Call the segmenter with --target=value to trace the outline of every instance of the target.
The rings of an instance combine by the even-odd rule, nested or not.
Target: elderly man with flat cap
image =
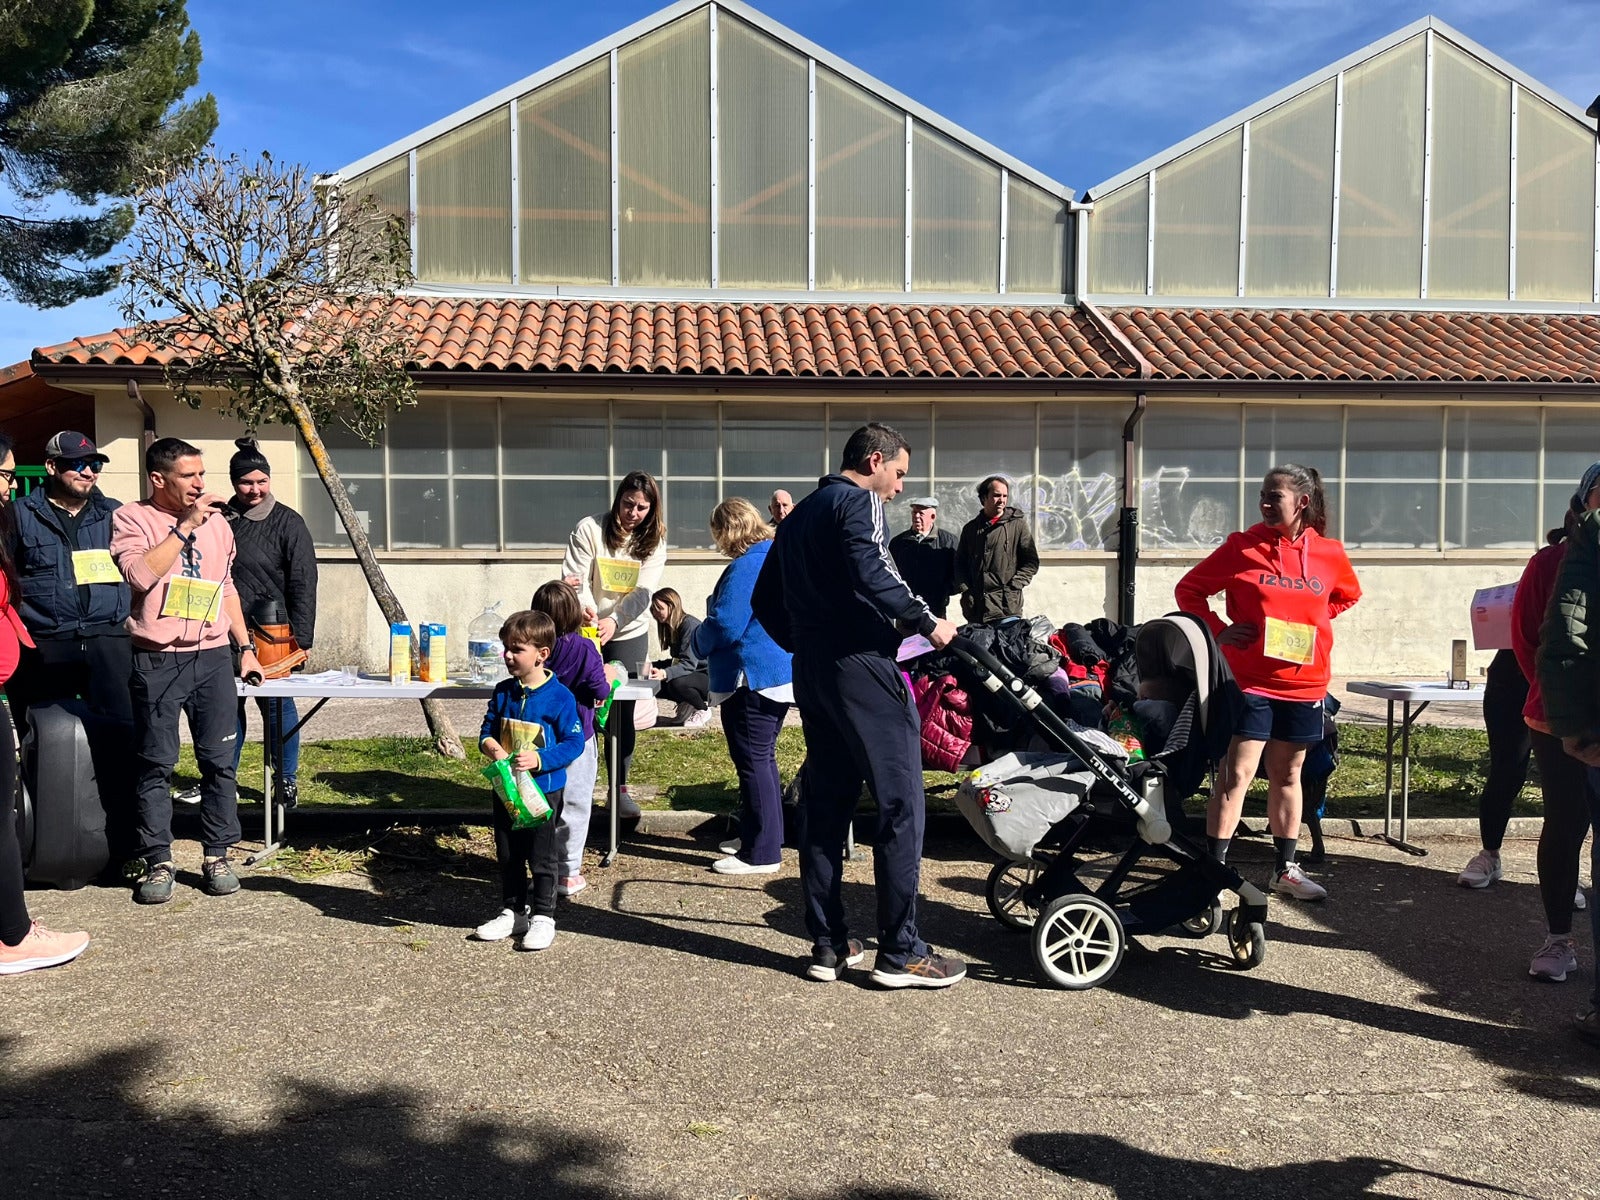
[[[911,499],[911,527],[890,540],[889,551],[901,576],[913,593],[926,602],[934,616],[945,619],[950,598],[958,590],[955,576],[957,540],[950,532],[936,528],[938,513],[938,497],[929,495]]]
[[[130,611],[130,590],[111,557],[112,518],[120,503],[103,495],[98,486],[101,470],[110,459],[81,431],[60,431],[46,443],[44,482],[13,506],[14,524],[9,536],[20,584],[18,610],[36,646],[24,648],[15,674],[6,686],[17,728],[26,729],[26,712],[30,706],[81,697],[97,712],[132,722],[129,682],[133,655],[126,621]]]

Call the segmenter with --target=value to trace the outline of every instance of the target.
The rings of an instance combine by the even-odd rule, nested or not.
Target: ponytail
[[[1283,478],[1298,496],[1305,496],[1309,499],[1304,515],[1304,524],[1320,535],[1325,535],[1328,521],[1326,496],[1320,473],[1313,467],[1292,463],[1286,463],[1269,469],[1264,478],[1264,483],[1276,478]]]

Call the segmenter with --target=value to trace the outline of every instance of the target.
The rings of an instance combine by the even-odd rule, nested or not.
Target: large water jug
[[[494,683],[509,676],[503,659],[503,647],[498,634],[505,620],[498,610],[500,602],[495,602],[473,619],[468,628],[468,654],[472,681],[476,683]]]

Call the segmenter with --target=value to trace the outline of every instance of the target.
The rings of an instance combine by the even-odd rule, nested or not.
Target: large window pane
[[[419,278],[424,281],[474,283],[510,283],[511,271],[510,117],[507,109],[498,109],[430,142],[417,151],[418,210],[416,231]]]
[[[1600,409],[1559,407],[1546,409],[1544,424],[1544,479],[1558,493],[1559,503],[1553,505],[1547,502],[1543,522],[1546,528],[1560,524],[1565,508],[1588,466],[1600,457],[1600,441],[1595,434],[1600,428]]]
[[[571,532],[582,517],[604,512],[612,501],[610,491],[604,479],[591,481],[506,479],[502,485],[503,513],[507,549],[523,549],[565,546]]]
[[[1518,99],[1517,212],[1517,299],[1584,301],[1592,299],[1594,259],[1595,211],[1594,132],[1523,89]]]
[[[915,127],[913,145],[913,289],[964,292],[998,291],[1000,170],[919,124]]]
[[[1422,34],[1345,73],[1337,288],[1340,296],[1419,297],[1420,274],[1425,68],[1424,40]]]
[[[1498,481],[1531,481],[1537,477],[1539,442],[1539,414],[1536,409],[1488,408],[1453,408],[1448,410],[1446,472],[1450,480]]]
[[[1330,270],[1335,84],[1331,79],[1251,122],[1247,224],[1246,293],[1255,296],[1328,296]]]
[[[1537,489],[1532,480],[1521,483],[1451,483],[1446,486],[1445,548],[1532,549],[1537,543],[1535,508]]]
[[[449,485],[447,480],[438,478],[397,477],[390,480],[392,508],[390,548],[395,550],[444,547],[449,544]]]
[[[1033,483],[1037,509],[1037,542],[1040,549],[1069,550],[1103,550],[1115,547],[1121,496],[1121,430],[1127,414],[1123,406],[1103,403],[1045,402],[1041,415],[1039,447],[1040,473]]]
[[[455,548],[494,550],[499,546],[500,508],[497,482],[492,479],[457,479],[452,482],[454,509],[454,538],[452,544]]]
[[[443,476],[447,471],[447,449],[449,445],[448,401],[425,401],[417,405],[392,415],[387,424],[386,436],[389,449],[389,471],[393,475]]]
[[[1429,298],[1507,299],[1509,283],[1510,159],[1510,84],[1507,79],[1441,39],[1434,40],[1434,112],[1429,244]]]
[[[941,522],[954,533],[981,508],[975,489],[989,475],[1004,475],[1010,483],[1010,504],[1031,517],[1036,499],[1032,485],[1036,436],[1035,405],[941,404],[935,411],[935,492],[941,503]]]
[[[1341,491],[1344,539],[1348,545],[1372,548],[1435,548],[1439,546],[1439,484],[1441,469],[1441,409],[1423,408],[1414,410],[1350,409],[1347,422],[1346,479]]]
[[[669,478],[664,485],[663,504],[668,525],[668,545],[673,548],[694,549],[715,549],[708,527],[709,515],[720,499],[718,486],[715,481]],[[698,611],[703,598],[685,596],[692,610]],[[765,512],[765,499],[758,506]]]
[[[1140,510],[1141,545],[1172,548],[1215,546],[1241,526],[1238,476],[1241,417],[1238,405],[1190,405],[1154,403],[1142,422]]]
[[[1242,169],[1242,130],[1235,130],[1218,137],[1156,172],[1155,215],[1155,292],[1160,295],[1227,296],[1237,295]]]
[[[1067,234],[1069,223],[1066,202],[1011,176],[1008,183],[1007,288],[1008,293],[1034,293],[1063,294],[1066,289],[1065,278]]]
[[[611,278],[610,59],[602,59],[541,88],[518,101],[520,278],[521,282],[610,284]]]
[[[507,400],[503,402],[503,472],[508,476],[599,476],[603,484],[608,475],[607,416],[604,401],[597,404],[556,403],[532,400]],[[619,463],[622,471],[633,469]]]
[[[820,67],[817,71],[816,190],[816,283],[819,290],[902,290],[904,285],[905,229],[905,115]]]
[[[1088,289],[1093,293],[1120,295],[1146,295],[1149,215],[1148,175],[1142,177],[1095,201],[1094,211],[1088,218]]]
[[[456,475],[495,475],[497,471],[498,439],[497,403],[492,401],[452,400],[451,405],[451,436],[450,445],[452,469]]]
[[[682,287],[708,286],[710,265],[710,83],[708,10],[702,9],[621,49],[618,60],[620,185],[619,242],[621,284],[627,285]]]
[[[723,475],[726,480],[762,480],[770,478],[813,478],[822,446],[823,412],[821,405],[763,404],[726,404],[723,411]],[[729,494],[742,494],[730,485]]]
[[[312,473],[302,476],[301,496],[302,504],[301,512],[317,546],[349,547],[348,537],[334,510],[325,488],[318,476]],[[379,478],[342,476],[345,486],[358,518],[375,548],[386,548],[388,535],[383,480]]]
[[[719,283],[724,286],[807,287],[808,70],[806,60],[724,14],[718,22],[719,216]]]
[[[1327,484],[1337,481],[1343,432],[1342,412],[1338,407],[1266,406],[1246,406],[1246,458],[1245,463],[1246,503],[1254,499],[1255,484],[1261,481],[1268,470],[1291,462],[1315,468]]]
[[[904,496],[928,495],[934,491],[930,472],[933,453],[929,404],[889,405],[831,404],[828,411],[829,432],[827,442],[825,464],[816,474],[838,471],[841,463],[843,450],[852,433],[865,424],[875,421],[892,427],[908,442],[910,466],[904,485]],[[889,517],[891,529],[896,531],[909,525],[909,507],[904,511],[891,511]],[[804,486],[807,492],[814,490],[816,476]]]

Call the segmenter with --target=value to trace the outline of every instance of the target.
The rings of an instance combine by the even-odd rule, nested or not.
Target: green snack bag
[[[489,764],[481,772],[491,783],[498,798],[509,814],[512,828],[520,830],[535,827],[550,819],[553,810],[530,772],[514,770],[509,757]]]

